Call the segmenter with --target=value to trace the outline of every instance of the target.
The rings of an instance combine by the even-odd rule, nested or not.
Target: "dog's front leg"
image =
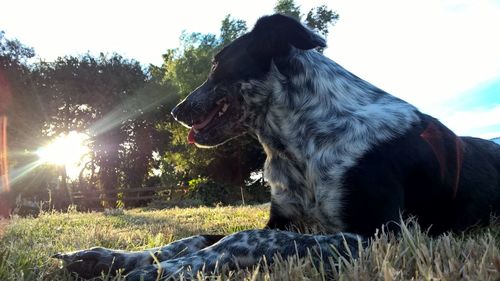
[[[141,251],[134,252],[110,249],[99,247],[67,253],[57,253],[53,257],[63,260],[67,270],[84,278],[91,278],[99,276],[103,273],[114,275],[116,271],[122,269],[124,273],[152,264],[155,260],[161,262],[166,260],[178,258],[192,253],[211,245],[221,239],[223,235],[199,235],[177,240],[165,246]]]
[[[262,230],[249,230],[240,232],[227,236],[211,246],[179,258],[167,260],[157,265],[150,265],[131,272],[126,277],[127,281],[168,279],[172,277],[184,276],[188,279],[195,277],[198,271],[210,272],[224,268],[233,269],[240,267],[247,267],[255,265],[264,257],[271,264],[277,254],[284,258],[295,255],[303,258],[310,252],[315,261],[341,255],[350,258],[356,258],[358,254],[358,247],[363,240],[360,236],[347,233],[340,233],[332,235],[309,235],[286,231],[266,229]]]

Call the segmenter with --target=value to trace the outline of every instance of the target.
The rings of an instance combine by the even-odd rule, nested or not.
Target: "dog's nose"
[[[192,118],[190,114],[185,109],[185,102],[181,102],[175,107],[171,110],[171,113],[175,120],[180,123],[184,126],[189,127],[192,123]]]
[[[180,109],[179,109],[181,104],[178,104],[178,105],[174,107],[171,111],[171,115],[175,118],[174,119],[178,120],[178,117]]]

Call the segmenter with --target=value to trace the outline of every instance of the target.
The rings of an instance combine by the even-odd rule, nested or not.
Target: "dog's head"
[[[260,95],[267,94],[257,89],[252,89],[252,86],[264,81],[270,72],[273,60],[288,55],[292,48],[306,50],[326,46],[324,39],[313,32],[295,19],[279,14],[263,17],[258,20],[252,31],[240,37],[227,46],[214,56],[212,68],[207,80],[189,95],[172,110],[172,114],[177,121],[190,128],[188,141],[202,147],[209,147],[221,144],[230,139],[245,133],[252,115],[251,110],[255,109],[256,105],[250,106],[247,102],[252,99],[249,95]]]

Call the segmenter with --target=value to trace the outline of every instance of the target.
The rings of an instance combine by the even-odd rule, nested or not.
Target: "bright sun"
[[[49,144],[43,147],[39,148],[36,152],[41,162],[46,163],[64,166],[67,170],[69,178],[73,178],[73,174],[79,172],[81,163],[83,159],[90,151],[90,150],[87,144],[89,138],[87,134],[72,131],[67,134],[61,134]]]

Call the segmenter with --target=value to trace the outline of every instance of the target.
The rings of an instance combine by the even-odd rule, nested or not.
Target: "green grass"
[[[133,210],[99,213],[81,213],[73,211],[66,213],[53,212],[40,214],[37,218],[14,218],[6,225],[0,221],[0,280],[75,280],[63,270],[60,262],[49,257],[55,253],[99,246],[131,250],[139,250],[160,246],[180,238],[201,233],[226,234],[245,229],[263,227],[268,216],[268,206],[257,207],[231,207],[174,209],[162,210]],[[500,280],[500,254],[499,249],[500,227],[495,226],[490,228],[472,232],[465,235],[447,235],[431,238],[417,228],[413,227],[404,228],[403,235],[397,238],[381,233],[368,248],[363,250],[359,259],[354,261],[340,261],[328,277],[324,272],[333,267],[328,262],[317,268],[313,266],[309,258],[299,259],[295,257],[268,265],[264,263],[254,268],[211,275],[200,275],[199,279],[226,280],[327,280],[332,276],[338,280]],[[122,278],[105,277],[104,280],[118,280]]]

